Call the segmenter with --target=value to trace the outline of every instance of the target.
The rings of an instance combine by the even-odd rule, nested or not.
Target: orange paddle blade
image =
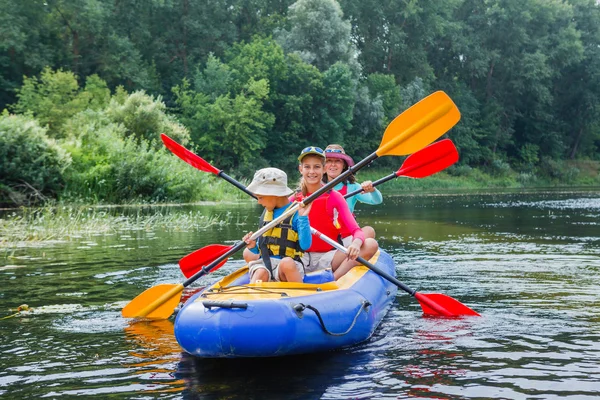
[[[435,293],[433,294],[425,294],[417,292],[414,296],[419,302],[422,308],[424,314],[439,316],[455,317],[462,316],[481,316],[477,312],[453,298],[447,295]]]
[[[188,278],[192,276],[196,273],[203,267],[210,264],[218,258],[233,248],[233,246],[229,246],[217,244],[213,244],[204,247],[182,258],[179,263],[180,268],[185,277]],[[213,271],[221,267],[227,261],[227,257],[224,260],[212,269]]]
[[[378,156],[391,155],[406,155],[416,152],[439,138],[455,125],[460,119],[460,112],[448,95],[442,91],[438,91],[420,101],[394,119],[388,126],[385,132],[379,148],[376,152]]]
[[[182,284],[160,284],[146,290],[135,298],[122,309],[122,316],[126,318],[141,318],[143,317],[151,319],[167,319],[173,312],[179,303],[180,299],[180,295],[184,287]]]
[[[423,178],[434,174],[441,171],[457,162],[459,158],[459,154],[453,142],[449,139],[443,139],[424,148],[406,158],[400,169],[396,172],[396,176],[402,176],[414,178]]]

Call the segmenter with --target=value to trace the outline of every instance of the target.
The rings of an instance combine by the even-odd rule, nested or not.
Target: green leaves
[[[70,156],[46,135],[46,129],[41,127],[34,119],[25,116],[11,115],[6,112],[0,115],[0,169],[2,173],[2,184],[3,188],[0,192],[0,204],[9,204],[26,205],[44,201],[49,197],[54,197],[64,183],[63,173],[65,168],[69,166],[71,161]]]

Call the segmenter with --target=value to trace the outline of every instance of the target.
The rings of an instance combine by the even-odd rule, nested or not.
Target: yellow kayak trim
[[[311,295],[317,295],[322,292],[349,289],[363,277],[370,269],[362,265],[357,265],[337,281],[316,284],[312,284],[292,282],[259,282],[251,284],[230,286],[235,281],[248,272],[248,267],[246,266],[225,277],[208,288],[204,293],[206,297],[199,296],[195,301],[202,301],[208,299],[217,301],[238,300],[268,300]],[[376,263],[380,253],[378,250],[373,257],[369,260],[372,264]]]

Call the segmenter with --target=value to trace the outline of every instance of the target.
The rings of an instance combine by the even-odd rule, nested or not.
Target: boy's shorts
[[[268,270],[261,257],[261,259],[249,262],[248,265],[249,269],[249,273],[250,279],[255,271],[259,269],[265,269],[268,273]],[[279,265],[281,261],[281,258],[270,257],[271,265],[273,269],[273,273],[274,281],[279,281]],[[300,274],[303,278],[305,274],[305,269],[301,262],[294,260],[297,270]],[[269,277],[269,281],[271,281],[271,277]]]

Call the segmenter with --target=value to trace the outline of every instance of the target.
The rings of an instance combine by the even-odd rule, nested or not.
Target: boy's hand
[[[298,215],[301,216],[307,216],[310,212],[312,206],[312,202],[308,205],[307,206],[301,203],[300,203],[298,211]]]
[[[251,237],[253,233],[252,231],[248,233],[241,239],[248,245],[246,247],[249,249],[254,248],[256,245],[256,241],[254,240],[250,240],[250,236]]]
[[[366,181],[361,184],[361,186],[362,188],[365,193],[369,193],[374,191],[375,189],[373,185],[372,181]]]

